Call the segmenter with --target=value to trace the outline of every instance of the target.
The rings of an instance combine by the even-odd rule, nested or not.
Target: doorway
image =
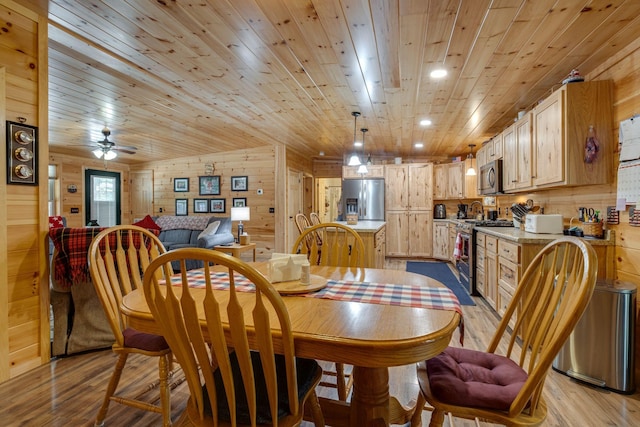
[[[88,169],[85,172],[85,224],[95,226],[108,227],[121,224],[121,188],[120,173]]]

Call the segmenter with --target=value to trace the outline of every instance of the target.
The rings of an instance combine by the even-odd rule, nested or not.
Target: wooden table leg
[[[387,368],[367,368],[354,366],[352,374],[354,376],[352,397],[351,398],[351,406],[350,425],[353,427],[370,427],[389,426],[390,419],[389,404],[389,374]]]

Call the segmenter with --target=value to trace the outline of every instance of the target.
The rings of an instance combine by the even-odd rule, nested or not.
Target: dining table
[[[448,346],[455,330],[462,324],[462,313],[455,297],[441,282],[426,276],[400,270],[325,266],[311,266],[311,276],[326,279],[328,286],[316,292],[286,294],[282,296],[288,311],[293,331],[296,356],[353,365],[353,386],[351,398],[347,402],[321,397],[320,402],[327,425],[359,427],[408,423],[415,409],[402,404],[389,393],[389,367],[408,365],[437,356]],[[149,310],[143,292],[140,288],[125,296],[121,307],[129,326],[144,332],[162,334]],[[249,263],[264,274],[268,274],[267,262]],[[344,292],[327,292],[330,286],[342,286]],[[205,289],[192,289],[196,299],[204,295]],[[203,332],[206,337],[206,325],[203,320]],[[447,304],[442,304],[442,294]]]

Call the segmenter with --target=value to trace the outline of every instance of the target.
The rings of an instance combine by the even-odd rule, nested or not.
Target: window
[[[85,171],[85,186],[86,190],[85,199],[85,224],[98,225],[102,227],[107,227],[117,225],[121,223],[120,203],[120,173],[94,170],[89,169]]]

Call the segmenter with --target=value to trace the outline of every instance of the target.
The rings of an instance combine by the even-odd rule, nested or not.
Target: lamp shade
[[[358,156],[354,153],[350,158],[348,164],[350,166],[357,166],[361,164],[361,162]]]
[[[231,220],[234,221],[246,221],[250,220],[250,208],[248,207],[231,207]]]

